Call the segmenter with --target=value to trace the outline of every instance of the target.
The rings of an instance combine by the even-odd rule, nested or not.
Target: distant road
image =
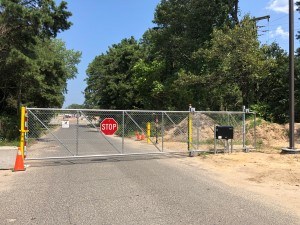
[[[133,224],[160,224],[164,225],[168,224],[223,225],[268,224],[272,225],[287,224],[300,224],[299,220],[281,211],[273,204],[263,202],[259,196],[226,186],[209,178],[208,172],[190,163],[189,158],[179,157],[169,158],[165,157],[155,158],[149,156],[127,157],[121,158],[111,158],[58,161],[28,162],[32,165],[24,172],[12,173],[13,181],[8,184],[12,187],[6,191],[0,191],[1,202],[0,207],[0,224],[49,224],[58,225],[114,224],[118,225]]]
[[[113,135],[105,135],[100,132],[98,128],[94,127],[85,120],[78,120],[79,125],[73,117],[69,124],[69,128],[63,128],[59,126],[55,129],[51,129],[47,130],[48,134],[34,140],[34,145],[29,147],[28,150],[27,159],[34,158],[57,157],[67,157],[75,155],[81,156],[94,155],[108,155],[126,153],[149,153],[160,152],[152,143],[146,145],[146,141],[140,142],[133,139],[125,138],[122,148],[122,137],[118,137]]]

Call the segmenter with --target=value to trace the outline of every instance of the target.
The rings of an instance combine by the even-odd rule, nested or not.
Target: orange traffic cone
[[[136,136],[136,140],[140,140],[140,135],[138,131],[135,132]]]
[[[19,171],[25,171],[24,160],[20,149],[19,148],[16,158],[15,165],[13,170],[14,172]]]

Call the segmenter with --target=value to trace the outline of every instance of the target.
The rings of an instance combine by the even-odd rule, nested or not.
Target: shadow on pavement
[[[160,160],[174,158],[184,158],[189,157],[189,155],[185,153],[168,153],[170,154],[150,155],[132,155],[110,156],[104,156],[98,157],[98,156],[87,158],[61,159],[57,159],[35,160],[31,160],[25,161],[25,164],[29,166],[30,167],[38,167],[59,166],[66,166],[82,164],[103,163],[119,162],[130,161],[152,160]]]

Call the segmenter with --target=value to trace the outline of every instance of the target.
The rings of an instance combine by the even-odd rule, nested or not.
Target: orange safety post
[[[28,125],[26,107],[21,107],[21,116],[20,133],[20,151],[23,158],[24,160],[24,154],[26,150],[26,134],[28,131]]]
[[[24,159],[26,158],[27,154],[27,148],[28,132],[28,113],[26,108],[25,107],[24,122],[24,128],[25,132],[24,143],[23,155]]]

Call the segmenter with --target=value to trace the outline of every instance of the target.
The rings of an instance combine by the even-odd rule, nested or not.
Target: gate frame
[[[206,114],[204,113],[217,114],[226,114],[230,115],[235,114],[242,114],[242,119],[243,151],[248,152],[250,149],[246,147],[246,114],[252,114],[254,117],[254,138],[253,149],[257,149],[256,136],[256,113],[248,110],[243,107],[243,111],[195,111],[192,113],[189,111],[167,111],[145,110],[120,110],[98,109],[71,109],[49,108],[38,108],[22,107],[21,112],[21,127],[20,146],[23,157],[24,157],[24,145],[25,141],[27,135],[25,135],[29,130],[25,128],[25,116],[29,113],[33,115],[43,127],[47,129],[52,136],[72,155],[70,156],[55,157],[33,158],[27,158],[27,160],[61,159],[83,158],[102,157],[116,156],[137,155],[149,155],[183,153],[181,152],[164,152],[164,114],[176,128],[176,124],[168,114],[169,113],[186,113],[188,120],[188,132],[187,149],[186,153],[192,157],[194,152],[206,152],[209,150],[192,150],[191,147],[193,145],[191,136],[192,131],[191,127],[192,125],[191,118],[191,114],[195,113]],[[68,148],[31,110],[68,111],[72,112],[81,113],[88,122],[96,129],[98,128],[87,118],[84,112],[122,112],[122,147],[120,152],[118,148],[112,144],[102,132],[99,132],[110,145],[119,153],[117,154],[88,155],[78,155],[78,149],[76,150],[76,154],[73,154]],[[155,142],[150,139],[151,143],[155,146],[158,152],[137,153],[124,153],[124,138],[125,130],[124,132],[125,113],[130,119],[140,130],[144,132],[144,131],[128,112],[133,112],[152,113],[161,114],[162,118],[161,134],[162,140],[162,147],[161,149],[157,146]],[[76,140],[76,148],[78,148],[78,135],[77,133]],[[180,133],[184,132],[180,129],[179,129]],[[22,142],[23,144],[23,153],[22,150]],[[77,118],[77,126],[78,124],[78,116]]]

